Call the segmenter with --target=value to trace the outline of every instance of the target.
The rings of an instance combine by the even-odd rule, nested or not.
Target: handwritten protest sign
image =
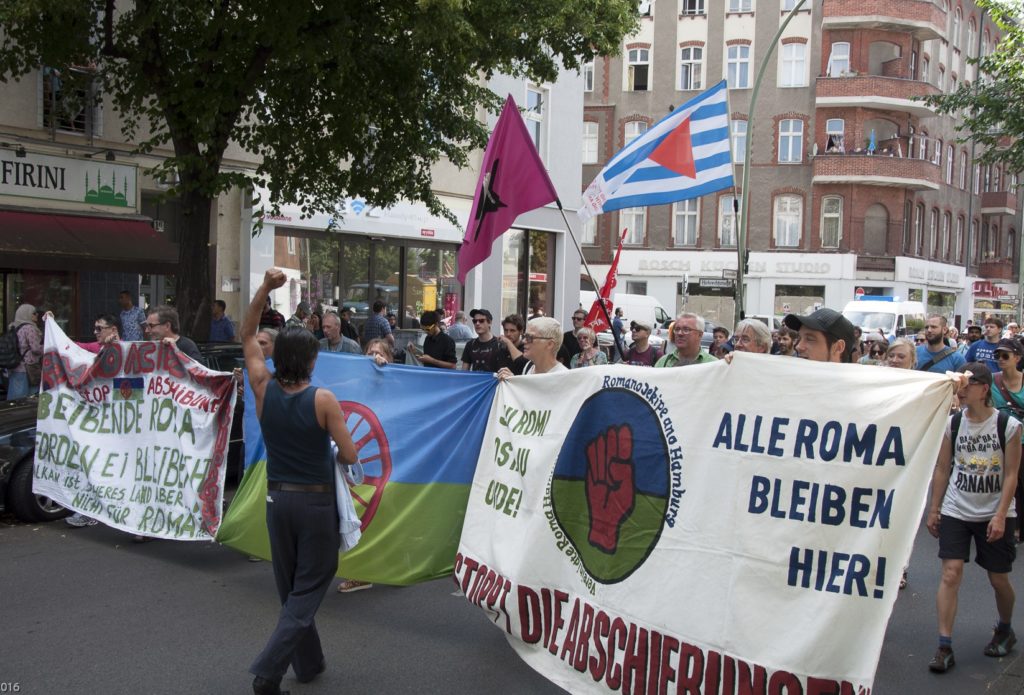
[[[33,491],[118,529],[141,535],[180,540],[212,540],[221,521],[226,456],[236,391],[231,374],[212,371],[189,359],[172,346],[153,342],[113,343],[95,355],[74,345],[53,321],[47,321],[42,369],[42,390],[39,399]]]
[[[886,625],[918,525],[954,389],[949,377],[894,369],[820,363],[738,353],[733,361],[674,369],[616,366],[513,379],[498,389],[475,475],[454,574],[469,601],[481,607],[531,666],[570,692],[870,693]]]

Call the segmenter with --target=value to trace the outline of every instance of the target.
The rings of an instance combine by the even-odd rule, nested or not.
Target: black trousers
[[[281,604],[278,622],[267,644],[250,668],[251,674],[279,682],[291,664],[298,680],[307,682],[320,672],[324,657],[315,623],[315,615],[337,570],[340,539],[335,497],[333,493],[270,491],[267,506],[267,521],[272,557],[273,570]]]

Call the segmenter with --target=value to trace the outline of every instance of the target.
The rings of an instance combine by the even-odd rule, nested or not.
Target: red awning
[[[178,245],[167,241],[164,234],[156,232],[148,222],[137,218],[121,219],[0,210],[0,266],[31,269],[100,270],[169,274],[175,273],[178,265]]]

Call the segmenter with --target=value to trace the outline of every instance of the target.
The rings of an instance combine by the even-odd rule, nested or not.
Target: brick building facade
[[[724,78],[728,81],[736,189],[674,205],[621,211],[597,217],[584,232],[584,253],[600,283],[620,230],[630,228],[620,264],[619,290],[655,295],[670,311],[692,310],[729,326],[734,312],[731,290],[701,287],[700,279],[726,275],[739,264],[730,203],[742,178],[744,140],[751,137],[746,313],[765,314],[806,311],[820,305],[840,308],[860,292],[923,301],[933,310],[964,320],[990,313],[1014,314],[1018,284],[1020,211],[1016,173],[975,163],[981,152],[957,140],[954,119],[939,115],[918,98],[949,91],[977,77],[968,60],[998,43],[998,28],[968,0],[807,0],[785,29],[770,57],[771,41],[797,0],[654,0],[643,3],[639,31],[624,40],[621,57],[598,59],[585,73],[583,185],[588,184],[615,152],[678,106]],[[757,73],[765,59],[769,62],[753,114],[749,102]]]

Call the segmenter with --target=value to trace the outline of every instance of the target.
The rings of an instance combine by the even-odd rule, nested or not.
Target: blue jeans
[[[9,377],[7,399],[12,400],[24,397],[29,394],[29,386],[27,372],[23,371],[8,371]]]

